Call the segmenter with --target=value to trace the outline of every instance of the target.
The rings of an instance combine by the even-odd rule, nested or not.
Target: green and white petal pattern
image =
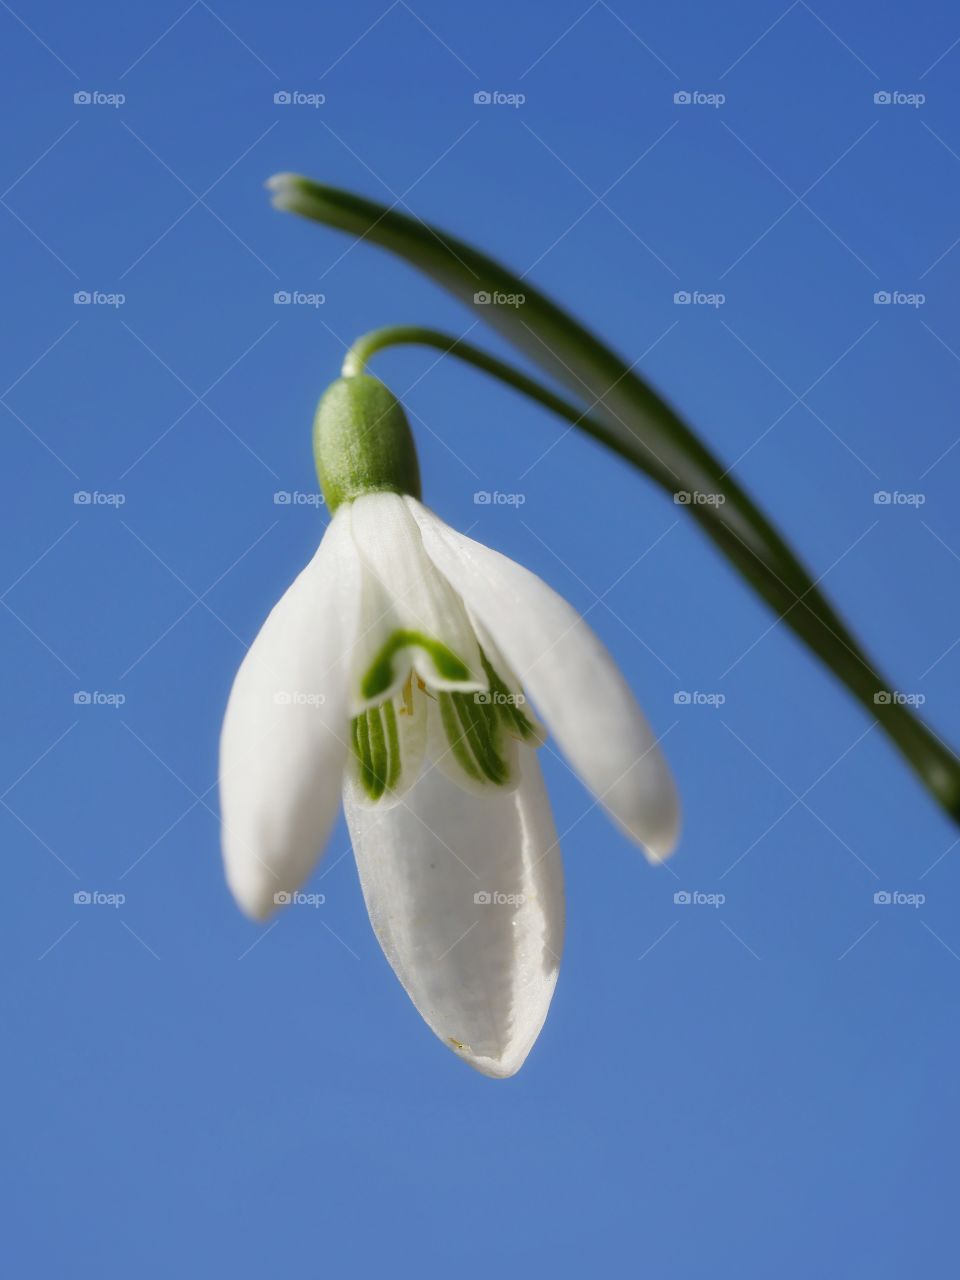
[[[493,788],[484,796],[469,793],[429,766],[404,801],[389,808],[373,807],[357,797],[355,784],[348,780],[344,793],[345,810],[370,920],[387,958],[417,1009],[440,1039],[475,1068],[488,1076],[507,1077],[518,1071],[542,1028],[556,983],[563,941],[564,913],[562,866],[552,816],[534,750],[521,746],[521,781],[511,792]]]
[[[458,533],[412,497],[404,499],[420,527],[427,554],[491,635],[533,700],[568,761],[609,813],[655,862],[665,859],[673,850],[679,833],[679,802],[672,778],[651,730],[628,685],[602,643],[576,610],[537,576],[506,557]]]
[[[352,628],[350,600],[357,594],[349,529],[350,508],[337,512],[316,554],[273,609],[247,653],[235,679],[224,720],[220,749],[220,781],[223,850],[228,883],[240,907],[254,919],[265,919],[287,895],[297,890],[311,873],[337,814],[348,744],[347,672],[343,663],[344,635]]]
[[[358,795],[363,795],[368,803],[383,805],[395,804],[419,778],[427,749],[429,701],[411,672],[398,696],[362,711],[352,719],[350,731],[352,749],[348,766],[358,786]]]

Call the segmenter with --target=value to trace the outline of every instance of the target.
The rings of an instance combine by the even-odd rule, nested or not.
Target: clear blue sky
[[[342,823],[311,887],[326,903],[291,909],[267,932],[241,919],[221,879],[215,775],[219,723],[235,669],[269,607],[314,550],[327,517],[313,505],[275,505],[275,492],[315,492],[309,436],[313,406],[356,334],[387,322],[431,323],[462,334],[476,319],[395,260],[270,209],[262,180],[289,168],[408,207],[508,260],[609,337],[669,395],[777,518],[895,681],[953,743],[960,741],[960,518],[957,511],[960,297],[960,20],[950,4],[625,4],[563,0],[466,6],[427,0],[66,6],[43,0],[0,8],[3,61],[4,450],[2,834],[7,878],[0,929],[5,1235],[9,1274],[123,1277],[392,1274],[641,1273],[665,1277],[944,1274],[954,1256],[960,936],[956,834],[867,719],[703,542],[687,515],[597,447],[478,375],[419,351],[389,352],[376,367],[409,405],[420,444],[426,498],[445,517],[535,569],[586,611],[624,667],[664,741],[685,801],[685,835],[671,871],[651,871],[545,752],[568,875],[569,938],[558,991],[543,1037],[516,1080],[491,1083],[446,1054],[402,995],[369,930]],[[325,294],[323,306],[274,305],[275,291]],[[524,505],[476,506],[477,490],[524,494]],[[723,906],[674,905],[679,890],[725,895]],[[673,303],[678,290],[725,294],[723,306]],[[482,90],[526,95],[522,106],[473,104]],[[874,905],[875,892],[926,895],[922,906]],[[675,704],[678,690],[724,695],[723,706]],[[924,495],[924,504],[874,504],[876,490]],[[922,305],[873,303],[876,291],[926,295]],[[126,295],[122,305],[73,303],[78,291]],[[322,107],[273,102],[283,92],[326,95]],[[722,105],[673,102],[680,91],[726,95]],[[880,92],[926,95],[923,104],[873,102]],[[75,892],[126,898],[75,905]],[[74,104],[75,92],[126,97]],[[74,503],[77,491],[124,499]]]

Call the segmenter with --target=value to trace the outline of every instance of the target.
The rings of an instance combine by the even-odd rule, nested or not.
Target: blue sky
[[[317,546],[326,513],[273,495],[315,492],[309,436],[313,406],[355,335],[384,323],[427,323],[462,334],[476,319],[394,259],[270,209],[262,181],[290,168],[412,210],[509,261],[640,363],[777,519],[900,690],[918,696],[937,731],[959,742],[960,520],[957,516],[960,246],[960,26],[953,6],[748,0],[738,6],[407,1],[62,6],[43,0],[0,9],[3,46],[4,492],[2,824],[8,880],[2,904],[0,999],[6,1051],[4,1245],[12,1274],[181,1275],[398,1271],[475,1276],[536,1265],[561,1276],[625,1266],[665,1277],[807,1275],[937,1274],[952,1256],[960,951],[956,835],[876,729],[704,542],[685,513],[609,455],[482,376],[416,349],[386,353],[375,367],[411,409],[429,502],[445,517],[538,571],[585,611],[623,666],[661,735],[685,800],[685,837],[670,871],[648,869],[551,755],[543,753],[568,870],[569,937],[557,997],[541,1040],[517,1079],[491,1083],[444,1052],[401,993],[369,930],[342,823],[312,884],[324,906],[291,908],[269,932],[241,919],[221,880],[215,776],[219,723],[236,666],[268,609]],[[523,495],[523,504],[476,505],[482,490]],[[724,896],[722,906],[674,903],[679,891]],[[323,294],[323,304],[275,304],[274,293]],[[521,105],[474,103],[479,91],[525,96]],[[282,92],[325,96],[322,106],[273,101]],[[724,296],[721,304],[674,302],[679,291]],[[713,694],[713,705],[674,702],[678,691]],[[470,339],[506,350],[479,325]],[[877,491],[914,496],[878,506]]]

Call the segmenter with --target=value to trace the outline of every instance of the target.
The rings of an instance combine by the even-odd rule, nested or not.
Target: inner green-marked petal
[[[473,758],[452,695],[441,692],[438,696],[438,703],[443,729],[452,754],[467,776],[476,781],[482,781],[482,775]]]
[[[535,724],[525,713],[518,704],[518,696],[512,693],[481,649],[481,661],[489,686],[490,699],[497,713],[509,731],[524,741],[535,740],[540,742],[540,734]]]
[[[352,721],[351,734],[353,749],[358,762],[361,785],[370,799],[377,800],[390,788],[394,786],[399,775],[400,757],[395,716],[390,704],[383,708],[377,707],[363,712]]]
[[[489,688],[481,691],[428,691],[422,680],[412,675],[397,696],[361,712],[351,722],[351,740],[362,788],[370,800],[376,801],[399,789],[403,774],[403,738],[399,716],[414,716],[415,700],[426,716],[426,698],[433,698],[448,751],[462,776],[473,784],[503,786],[512,782],[511,754],[508,749],[511,737],[527,740],[540,738],[536,726],[517,704],[520,695],[513,694],[481,650],[481,657]],[[430,653],[439,671],[452,680],[468,675],[465,666],[448,648],[414,632],[397,631],[383,649],[368,673],[362,692],[369,697],[382,680],[389,686],[393,682],[392,657],[401,649],[416,643]],[[413,765],[419,771],[419,753]]]
[[[364,698],[375,698],[389,690],[396,680],[393,660],[398,652],[408,648],[419,648],[428,654],[439,677],[449,681],[468,681],[471,674],[465,663],[443,643],[415,630],[402,629],[393,632],[374,658],[361,681],[361,693]]]
[[[501,729],[495,712],[485,693],[469,694],[439,694],[441,720],[450,751],[468,777],[475,781],[502,785],[510,780],[510,765],[504,755]]]
[[[387,790],[394,790],[401,774],[401,757],[399,735],[395,709],[392,702],[388,702],[382,705],[382,713],[386,734],[388,757],[388,769],[386,781]]]
[[[467,695],[455,693],[453,697],[461,722],[467,734],[467,740],[479,767],[489,781],[499,784],[508,781],[510,771],[508,762],[502,756],[502,733],[496,712],[484,693]]]

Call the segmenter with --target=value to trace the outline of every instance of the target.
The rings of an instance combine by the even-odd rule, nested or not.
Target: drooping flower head
[[[680,814],[673,782],[649,726],[618,668],[579,614],[532,572],[453,530],[422,503],[415,450],[403,409],[382,382],[363,374],[336,381],[321,401],[315,424],[315,451],[321,486],[332,516],[318,551],[271,612],[237,673],[220,742],[225,873],[237,901],[250,916],[261,920],[303,885],[321,854],[342,802],[371,922],[389,962],[426,1022],[447,1045],[484,1074],[509,1077],[521,1067],[543,1024],[556,982],[562,948],[564,905],[559,845],[536,754],[549,730],[569,764],[618,824],[656,862],[671,854]]]

